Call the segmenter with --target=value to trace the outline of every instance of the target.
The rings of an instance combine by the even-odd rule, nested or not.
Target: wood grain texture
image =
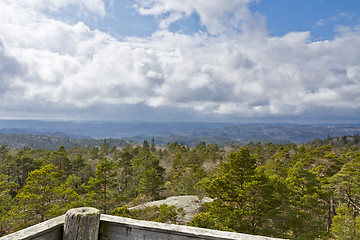
[[[81,208],[70,209],[66,214],[65,217],[64,229],[63,240],[97,240],[99,231],[100,219],[100,211],[94,208],[85,207]]]

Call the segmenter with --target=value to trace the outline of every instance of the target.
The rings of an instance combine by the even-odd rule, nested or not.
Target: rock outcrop
[[[198,196],[194,195],[187,195],[185,196],[175,196],[167,198],[167,199],[150,202],[143,204],[130,208],[128,209],[141,209],[148,206],[159,206],[163,204],[172,205],[173,205],[178,208],[183,208],[185,213],[185,215],[178,220],[186,223],[190,222],[193,217],[200,212],[203,203],[214,201],[208,197],[204,197],[204,198],[200,200]]]

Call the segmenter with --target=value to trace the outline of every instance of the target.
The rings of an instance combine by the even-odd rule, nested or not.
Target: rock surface
[[[163,204],[172,205],[173,205],[178,208],[183,208],[185,212],[185,216],[181,217],[179,220],[183,222],[190,222],[193,217],[199,212],[201,208],[203,203],[213,201],[213,200],[207,197],[204,198],[200,200],[198,196],[194,195],[188,195],[184,196],[175,196],[167,198],[167,199],[150,202],[143,204],[130,208],[128,209],[140,209],[144,208],[148,206],[159,206]]]

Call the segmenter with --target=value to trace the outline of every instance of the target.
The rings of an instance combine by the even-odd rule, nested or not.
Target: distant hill
[[[104,143],[104,139],[73,139],[66,137],[61,137],[38,135],[11,134],[4,134],[0,133],[0,146],[5,145],[8,147],[13,148],[22,149],[26,147],[29,147],[33,149],[43,148],[49,150],[53,150],[57,149],[61,145],[67,149],[71,149],[75,147],[85,148],[94,147],[100,147]],[[129,143],[127,140],[121,139],[106,139],[106,142],[111,146],[117,146],[122,147]]]
[[[42,147],[52,149],[57,145],[64,145],[67,149],[76,146],[97,146],[101,145],[104,139],[112,139],[113,145],[121,146],[131,141],[137,143],[142,143],[145,139],[150,143],[153,137],[156,145],[164,145],[168,143],[176,142],[191,146],[196,146],[199,142],[214,143],[222,146],[234,143],[246,145],[250,142],[266,142],[285,143],[289,142],[300,143],[304,143],[309,142],[315,139],[323,139],[329,137],[351,136],[360,133],[360,124],[320,124],[316,125],[304,124],[258,124],[254,123],[248,124],[193,122],[105,122],[98,121],[86,122],[61,121],[17,120],[0,120],[0,145],[3,144],[13,147],[25,146]],[[18,139],[18,143],[13,139]],[[22,135],[25,137],[16,137]]]
[[[191,132],[189,136],[195,137],[214,136],[228,138],[238,141],[257,141],[255,140],[264,141],[289,142],[302,143],[309,142],[315,139],[321,139],[329,137],[336,137],[360,133],[360,124],[355,124],[317,125],[295,124],[238,124],[236,125],[214,129],[203,129]]]
[[[140,121],[128,122],[116,122],[94,121],[51,121],[29,120],[0,120],[0,133],[13,133],[30,134],[47,135],[57,133],[66,136],[80,136],[100,139],[101,138],[120,138],[131,137],[140,135],[151,136],[158,136],[181,135],[186,132],[194,131],[205,128],[211,129],[225,127],[233,125],[233,123],[222,123],[200,122],[144,122]]]

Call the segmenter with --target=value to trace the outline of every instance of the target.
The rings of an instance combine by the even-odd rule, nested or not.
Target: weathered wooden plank
[[[61,240],[62,238],[63,226],[65,218],[65,214],[61,216],[57,217],[38,224],[19,231],[2,237],[1,236],[0,240]]]
[[[279,239],[267,237],[220,231],[200,228],[190,227],[182,225],[166,224],[154,222],[136,220],[132,219],[107,215],[101,214],[103,215],[98,215],[100,219],[100,227],[96,235],[98,240],[186,240],[244,240],[279,240]],[[61,216],[36,225],[17,232],[0,238],[0,240],[62,240],[65,219],[65,215]],[[93,227],[91,227],[87,221],[76,220],[68,223],[72,227],[76,228],[76,224],[79,226],[87,227],[91,230],[82,230],[80,235],[84,238],[77,238],[75,237],[67,238],[72,240],[83,239],[90,240],[88,233],[92,231]]]
[[[184,239],[193,240],[197,240],[201,239],[206,240],[277,240],[274,238],[237,233],[212,230],[208,229],[198,228],[181,225],[168,224],[146,221],[142,221],[126,218],[107,215],[102,214],[100,224],[99,240],[186,240]]]

